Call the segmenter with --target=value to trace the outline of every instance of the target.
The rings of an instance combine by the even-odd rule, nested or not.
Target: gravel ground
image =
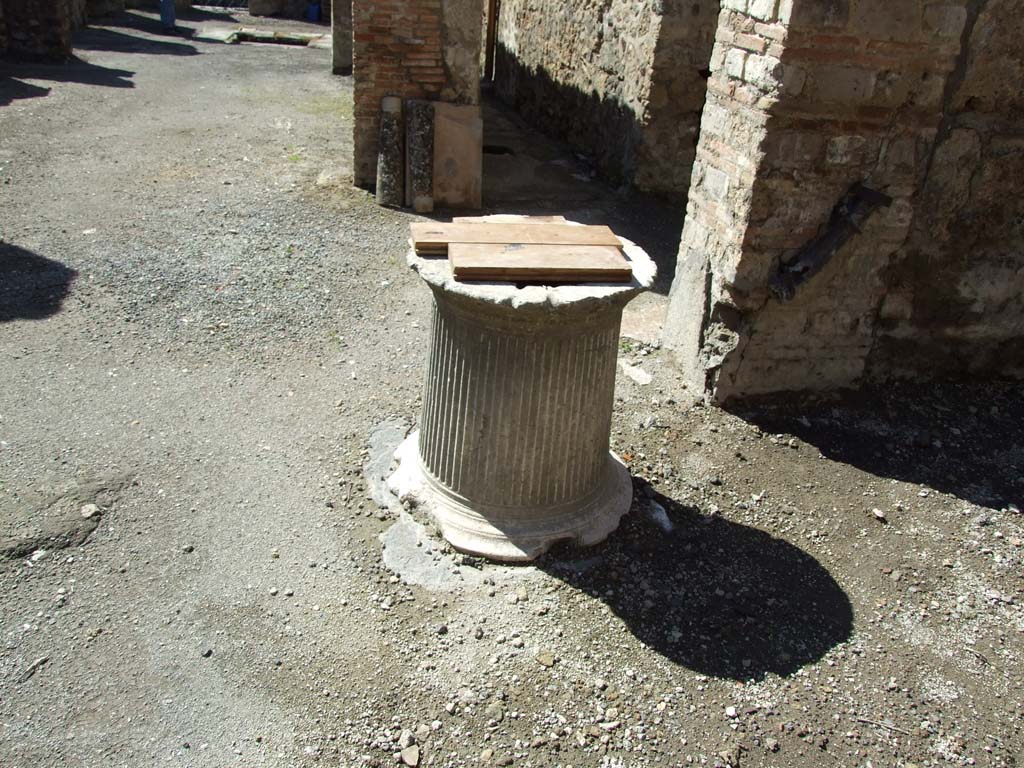
[[[666,208],[590,181],[584,159],[538,151],[531,171],[554,185],[533,201],[492,199],[492,210],[554,210],[634,235],[667,268],[657,288],[628,318],[622,360],[653,376],[648,385],[620,374],[612,439],[636,477],[633,509],[607,544],[585,552],[558,549],[532,567],[500,567],[451,553],[379,492],[388,449],[417,419],[430,294],[403,265],[408,213],[381,209],[349,183],[351,80],[329,75],[329,51],[259,44],[229,46],[156,35],[152,16],[135,12],[79,35],[77,61],[65,66],[0,64],[0,634],[0,766],[281,766],[502,765],[618,768],[685,765],[1018,766],[1024,753],[1022,713],[1024,395],[1011,385],[908,386],[802,405],[774,402],[741,413],[694,406],[651,332],[651,317],[663,306],[679,219]],[[216,14],[197,12],[184,27],[220,23]],[[511,143],[516,121],[505,117],[501,141]]]

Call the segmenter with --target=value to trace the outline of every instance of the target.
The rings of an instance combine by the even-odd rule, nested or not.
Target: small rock
[[[773,738],[769,738],[765,740],[765,747],[767,751],[774,753],[779,751],[779,743],[777,739]]]
[[[492,759],[494,752],[493,748],[485,748],[480,755],[480,762],[488,762]]]
[[[201,656],[204,658],[210,658],[213,654],[213,649],[211,648],[206,648],[201,652]]]
[[[436,633],[439,635],[444,635],[448,633],[448,628],[446,624],[441,624],[436,627]]]
[[[498,766],[508,766],[513,764],[513,757],[506,755],[501,757],[494,763]]]
[[[498,722],[502,721],[504,717],[504,712],[503,708],[499,702],[491,702],[485,709],[485,714],[488,719]]]
[[[553,667],[556,661],[555,655],[551,651],[545,650],[540,650],[536,656],[536,660],[543,666],[548,668]]]
[[[190,544],[189,544],[182,547],[182,552],[186,554],[192,553],[194,550],[194,546]]]
[[[739,715],[735,706],[728,706],[725,710],[726,716],[730,718],[735,718]]]
[[[416,744],[416,739],[412,731],[408,729],[402,729],[399,739],[399,745],[403,750]]]
[[[874,508],[871,510],[874,517],[879,521],[884,523],[887,522],[886,515],[880,508]]]
[[[100,514],[100,509],[95,503],[90,503],[82,506],[80,510],[81,517],[84,519],[90,519]]]
[[[279,592],[278,588],[274,587],[273,587],[269,589],[269,594],[272,596],[276,596],[280,593]]]
[[[474,638],[478,640],[482,639],[484,636],[484,632],[481,627],[477,627],[474,631]]]
[[[420,760],[420,750],[418,746],[414,744],[401,750],[400,757],[403,764],[412,768],[418,765]]]

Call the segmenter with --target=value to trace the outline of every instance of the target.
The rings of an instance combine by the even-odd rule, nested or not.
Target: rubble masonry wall
[[[985,326],[1003,340],[1020,336],[1021,234],[1012,199],[1002,203],[998,236],[979,250],[978,232],[990,231],[971,179],[987,198],[1010,197],[1012,172],[1002,174],[1009,157],[1020,163],[1021,140],[1011,135],[1020,94],[1004,98],[993,60],[1008,60],[995,18],[1008,22],[1010,2],[889,2],[885,0],[726,0],[720,19],[686,219],[664,338],[674,348],[693,391],[721,401],[781,391],[822,390],[854,385],[868,377],[933,373],[932,357],[951,359],[943,335],[952,327]],[[806,252],[806,246],[831,228],[836,206],[857,182],[889,195],[891,204],[878,210],[789,301],[780,301],[768,288],[781,265]],[[961,312],[972,293],[998,279],[1003,292],[971,319]],[[967,344],[962,352],[988,372],[1007,372],[1005,361]],[[907,349],[922,350],[915,363]],[[971,117],[957,107],[971,103]],[[979,126],[962,134],[964,122]],[[988,32],[978,25],[991,16]],[[976,168],[972,159],[991,158]],[[964,222],[964,211],[979,215]]]
[[[719,0],[568,0],[502,0],[498,22],[495,73],[496,92],[537,127],[562,138],[582,152],[593,155],[605,177],[671,196],[684,197],[689,183]]]
[[[70,56],[72,51],[71,34],[86,23],[86,0],[2,0],[2,23],[0,49],[17,56],[60,60]]]

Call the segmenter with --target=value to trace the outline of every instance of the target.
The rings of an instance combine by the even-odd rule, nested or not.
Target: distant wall
[[[597,3],[587,0],[502,0],[498,22],[495,79],[498,94],[538,127],[569,142],[580,151],[594,156],[602,173],[612,180],[636,184],[640,188],[676,196],[686,195],[705,90],[705,81],[719,4],[718,0],[607,0]]]

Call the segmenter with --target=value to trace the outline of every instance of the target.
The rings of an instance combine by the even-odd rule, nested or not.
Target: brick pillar
[[[856,384],[864,371],[891,258],[907,237],[922,173],[941,116],[944,86],[958,56],[964,3],[945,3],[939,20],[933,4],[879,0],[725,0],[719,24],[685,224],[663,340],[675,350],[693,392],[720,401],[782,391],[826,389]],[[834,230],[838,205],[857,182],[892,197],[891,205],[878,209],[789,300],[780,300],[768,287],[784,265],[808,253],[808,246]]]
[[[354,102],[354,180],[360,187],[375,183],[380,104],[384,96],[438,100],[467,104],[479,104],[480,51],[482,0],[352,0]]]

